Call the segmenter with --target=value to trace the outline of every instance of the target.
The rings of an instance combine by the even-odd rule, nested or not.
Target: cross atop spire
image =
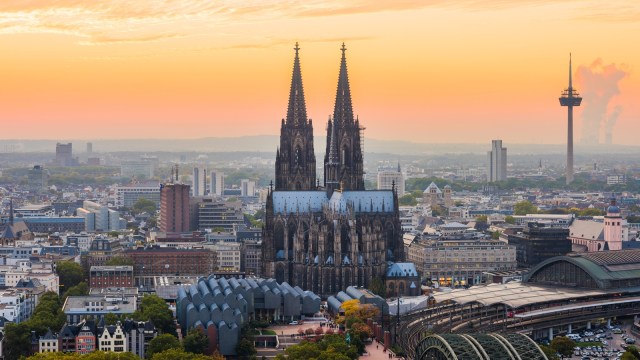
[[[300,48],[297,41],[294,48],[295,52],[294,65],[291,84],[289,100],[286,121],[286,123],[295,126],[302,125],[307,123],[307,117],[305,100],[300,66],[299,53]]]
[[[333,124],[341,127],[347,124],[352,124],[354,120],[348,77],[346,59],[346,45],[343,43],[341,48],[342,54],[337,91],[333,117]]]

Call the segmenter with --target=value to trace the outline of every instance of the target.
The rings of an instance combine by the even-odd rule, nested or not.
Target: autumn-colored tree
[[[314,331],[316,335],[322,335],[324,332],[322,327],[318,326]]]

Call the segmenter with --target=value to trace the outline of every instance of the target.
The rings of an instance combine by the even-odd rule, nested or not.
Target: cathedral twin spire
[[[301,72],[298,43],[296,42],[294,64],[286,119],[282,121],[280,144],[276,159],[276,190],[312,190],[316,188],[315,165],[315,157],[313,147],[313,135],[312,122],[307,116]],[[354,120],[346,61],[346,48],[343,42],[341,49],[342,55],[333,118],[329,120],[327,127],[327,143],[326,143],[324,184],[329,193],[338,188],[357,190],[364,190],[363,170],[359,122]]]
[[[286,122],[293,125],[302,125],[307,123],[307,119],[306,106],[303,87],[302,80],[299,56],[299,51],[300,49],[297,42],[294,49],[295,51],[294,66],[293,71],[289,99]]]

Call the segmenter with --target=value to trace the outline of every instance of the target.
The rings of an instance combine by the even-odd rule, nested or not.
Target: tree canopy
[[[61,261],[56,263],[56,271],[59,276],[60,285],[63,289],[65,291],[70,288],[77,285],[85,279],[84,271],[81,265],[75,262],[71,261]]]
[[[134,266],[134,262],[131,258],[123,256],[115,256],[108,259],[105,263],[105,265],[112,266]]]
[[[178,339],[174,336],[170,334],[160,334],[155,338],[150,341],[146,353],[147,358],[155,359],[158,354],[169,350],[174,349],[182,351],[182,347]]]
[[[526,201],[517,202],[514,207],[514,211],[515,215],[521,215],[534,214],[538,213],[538,208],[529,201],[524,200]]]
[[[135,214],[139,214],[145,212],[146,212],[151,215],[155,214],[157,207],[155,202],[151,200],[149,200],[143,197],[140,197],[134,204],[132,208],[132,213]]]
[[[209,343],[208,338],[203,332],[196,329],[191,329],[188,333],[183,339],[184,352],[187,352],[197,354],[204,354],[208,347]]]
[[[175,324],[173,320],[173,315],[165,301],[156,295],[149,295],[144,296],[138,309],[134,313],[132,317],[136,320],[141,321],[145,321],[149,320],[163,333],[175,334],[176,332]]]
[[[553,339],[550,345],[550,347],[558,353],[564,356],[571,356],[573,352],[573,348],[575,347],[575,342],[572,340],[564,336],[558,336]]]

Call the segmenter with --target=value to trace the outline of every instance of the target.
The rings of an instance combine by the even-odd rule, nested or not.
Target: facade
[[[105,295],[101,294],[81,296],[69,296],[66,298],[62,308],[68,323],[73,324],[79,323],[84,319],[91,317],[98,321],[103,319],[104,315],[111,313],[122,317],[130,316],[134,313],[137,307],[137,295],[130,295],[123,293],[114,293]]]
[[[48,187],[49,178],[50,176],[49,171],[40,165],[36,165],[28,172],[28,189],[30,193],[40,194],[46,192]]]
[[[452,198],[453,193],[452,189],[449,185],[445,185],[442,191],[433,181],[423,192],[423,204],[427,205],[431,207],[442,206],[449,208],[453,207],[454,204]]]
[[[217,264],[215,271],[220,272],[237,272],[241,271],[241,257],[242,259],[241,246],[243,244],[236,242],[221,242],[213,245],[211,248],[216,254]]]
[[[63,144],[58,142],[56,145],[56,151],[55,164],[59,166],[72,166],[76,164],[73,158],[72,151],[72,143]]]
[[[622,250],[623,230],[624,221],[622,219],[619,207],[616,204],[616,199],[612,197],[610,206],[607,209],[607,213],[604,218],[604,233],[605,249],[612,250]]]
[[[548,259],[534,267],[524,277],[522,281],[528,283],[569,286],[581,289],[595,289],[610,290],[617,289],[624,292],[636,292],[640,282],[640,271],[638,267],[640,256],[640,250],[633,249],[629,250],[607,251],[580,253]]]
[[[132,249],[124,251],[123,255],[132,259],[135,264],[134,269],[134,276],[186,275],[190,275],[199,276],[203,274],[209,274],[213,272],[213,253],[205,249],[186,249],[166,248],[156,247]]]
[[[395,185],[397,192],[401,197],[405,191],[405,182],[404,175],[401,171],[400,164],[398,163],[397,169],[383,168],[378,168],[377,179],[377,190],[392,190]]]
[[[192,185],[191,189],[192,193],[192,196],[203,196],[207,194],[206,188],[207,170],[205,167],[194,167],[192,177]]]
[[[565,255],[572,251],[572,244],[569,238],[569,229],[565,228],[552,227],[548,227],[541,223],[535,223],[531,222],[524,228],[522,233],[512,234],[508,235],[508,244],[516,247],[516,258],[520,267],[530,267],[552,257]]]
[[[85,228],[84,230],[88,232],[101,231],[117,231],[124,228],[120,220],[120,215],[118,211],[110,209],[108,207],[86,199],[83,203],[83,207],[77,209],[78,216],[84,218]]]
[[[320,310],[320,297],[313,293],[285,283],[277,283],[274,279],[227,278],[211,275],[206,278],[200,278],[195,285],[179,287],[176,302],[176,317],[181,328],[184,333],[193,328],[200,329],[208,336],[211,350],[218,348],[221,355],[227,356],[236,355],[236,347],[240,337],[240,328],[250,320],[249,314],[253,314],[253,318],[266,321],[278,320],[283,321],[299,320],[302,315],[312,316]]]
[[[244,224],[244,216],[242,210],[242,201],[222,201],[211,198],[203,198],[198,203],[197,213],[198,223],[197,228],[202,231],[207,230],[220,229],[224,229],[224,231],[231,231],[239,225]]]
[[[134,286],[133,277],[133,266],[92,266],[90,269],[90,288],[111,288],[130,287]]]
[[[241,182],[241,197],[251,197],[255,196],[256,190],[256,185],[255,181],[247,179],[242,179]]]
[[[221,196],[225,195],[224,194],[225,185],[224,180],[224,173],[219,171],[215,171],[214,173],[213,170],[210,174],[210,192],[208,192],[212,195]]]
[[[36,217],[22,218],[22,219],[32,233],[51,233],[58,232],[62,233],[71,232],[80,232],[85,231],[85,217],[78,216],[56,217]]]
[[[130,320],[124,320],[123,326],[126,337],[127,351],[135,354],[144,360],[146,353],[146,349],[148,348],[149,342],[155,338],[158,334],[158,332],[154,325],[149,321],[145,322],[138,322]]]
[[[161,188],[161,193],[159,227],[162,232],[186,232],[190,230],[189,207],[189,185],[181,184],[164,184]]]
[[[414,264],[412,263],[395,263],[388,267],[385,279],[385,283],[387,290],[387,295],[396,297],[401,296],[416,296],[421,295],[421,279]]]
[[[150,179],[154,177],[154,166],[153,162],[144,160],[127,160],[122,162],[120,167],[121,177],[135,177],[139,178]]]
[[[81,354],[88,354],[96,350],[96,337],[94,333],[89,326],[83,326],[76,337],[75,340],[76,353]]]
[[[345,55],[346,49],[343,44],[337,93],[333,117],[327,125],[327,148],[324,164],[324,188],[316,184],[312,123],[307,118],[297,45],[286,120],[282,119],[280,145],[277,152],[275,189],[270,189],[267,199],[263,243],[263,275],[326,296],[352,285],[367,286],[374,277],[384,277],[388,261],[402,261],[404,257],[396,189],[364,191],[361,127],[353,115]]]
[[[131,209],[136,202],[141,198],[152,201],[153,201],[159,209],[160,205],[160,184],[157,182],[150,182],[146,183],[138,183],[116,187],[116,207],[121,208],[125,207]]]
[[[481,284],[484,272],[500,270],[512,270],[517,267],[515,247],[496,240],[476,240],[472,239],[446,240],[416,240],[409,244],[407,250],[407,260],[414,263],[418,272],[427,280],[439,286],[452,287]]]
[[[97,338],[99,350],[107,352],[115,352],[115,353],[128,351],[128,347],[127,338],[123,330],[121,323],[118,321],[116,325],[106,326],[103,329],[101,333],[99,333]]]
[[[252,275],[261,276],[262,260],[262,240],[246,240],[241,243],[241,262],[240,271],[241,271],[248,275]]]
[[[502,146],[502,140],[492,140],[492,144],[491,151],[488,152],[488,169],[487,180],[490,182],[501,181],[505,181],[507,178],[507,148]]]
[[[52,333],[51,329],[48,329],[47,333],[39,338],[39,342],[38,346],[40,354],[41,353],[54,352],[58,352],[58,337]]]

